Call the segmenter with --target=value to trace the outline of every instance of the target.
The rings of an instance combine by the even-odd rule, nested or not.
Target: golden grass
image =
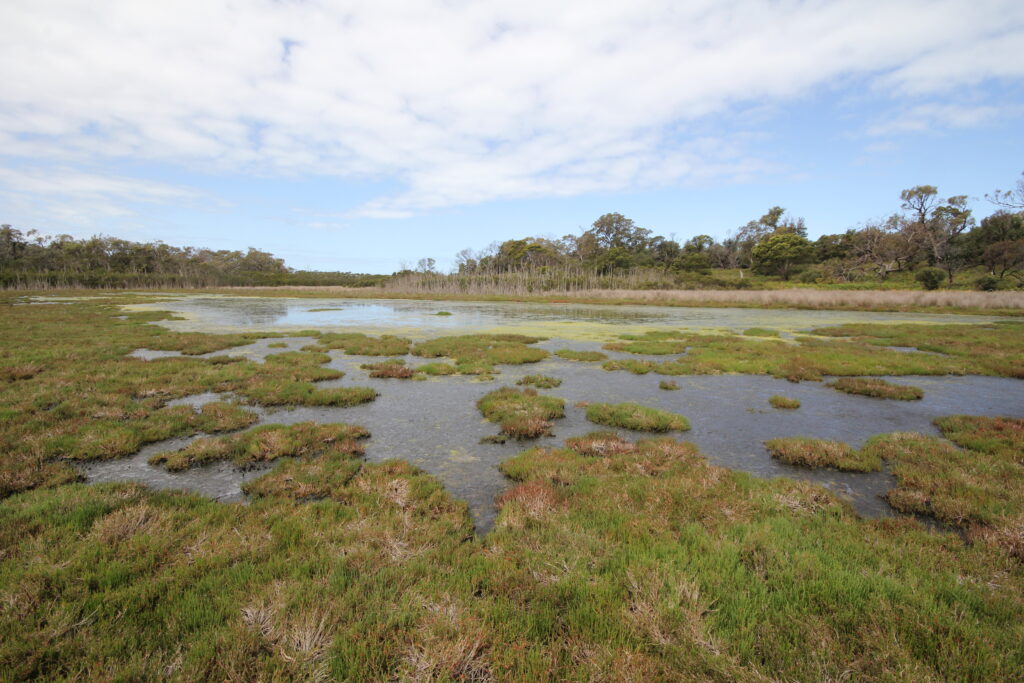
[[[235,294],[267,295],[276,291],[330,297],[371,298],[392,298],[472,300],[483,298],[506,297],[518,300],[557,301],[586,303],[637,304],[680,306],[740,306],[827,309],[907,310],[914,309],[967,309],[1000,311],[1006,314],[1024,310],[1024,291],[987,292],[959,290],[828,290],[796,287],[766,290],[726,290],[704,289],[668,290],[603,289],[535,291],[513,287],[489,287],[478,285],[468,290],[421,290],[390,287],[385,289],[369,288],[294,286],[268,288],[220,288]]]

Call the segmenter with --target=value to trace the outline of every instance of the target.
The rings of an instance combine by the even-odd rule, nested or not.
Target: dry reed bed
[[[434,288],[404,288],[390,285],[382,289],[368,288],[293,286],[269,288],[221,288],[239,292],[264,293],[274,291],[317,294],[323,296],[341,296],[355,298],[439,298],[509,297],[596,303],[628,303],[685,306],[753,306],[828,309],[842,308],[895,310],[913,308],[983,309],[1024,310],[1024,291],[1005,291],[989,292],[958,290],[928,291],[920,290],[826,290],[802,288],[763,290],[715,290],[711,289],[659,290],[609,289],[533,291],[505,286],[495,287],[475,285],[463,290],[453,285]]]

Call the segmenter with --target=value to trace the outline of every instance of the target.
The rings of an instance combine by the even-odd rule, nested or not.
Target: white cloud
[[[75,226],[87,230],[106,223],[111,219],[123,219],[136,215],[134,205],[141,203],[160,204],[190,202],[206,198],[195,190],[165,183],[121,176],[94,174],[67,168],[48,168],[35,167],[26,169],[12,169],[0,168],[0,194],[13,214],[37,216],[45,224]]]
[[[868,127],[867,134],[873,136],[882,136],[902,133],[933,132],[944,129],[973,127],[990,122],[1007,113],[998,107],[990,106],[974,106],[951,104],[925,104],[912,107],[888,119]]]
[[[884,93],[921,96],[992,79],[1023,78],[1024,4],[1016,0],[894,0],[883,3],[837,1],[593,0],[496,2],[360,2],[185,0],[160,4],[131,0],[6,0],[0,8],[6,38],[0,42],[0,145],[5,154],[67,162],[126,157],[175,164],[204,171],[274,175],[326,174],[341,177],[398,178],[407,190],[366,204],[361,215],[395,217],[429,208],[507,198],[555,196],[665,184],[710,176],[744,176],[762,166],[728,138],[687,136],[688,124],[739,105],[758,106],[790,98],[841,79],[863,79]],[[952,125],[970,125],[971,113],[946,110],[887,124],[910,131],[919,121],[945,118]],[[975,120],[984,120],[984,107],[976,107]]]

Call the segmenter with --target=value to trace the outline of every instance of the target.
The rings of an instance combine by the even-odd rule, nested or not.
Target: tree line
[[[498,242],[479,252],[466,248],[456,255],[456,273],[439,275],[433,258],[420,259],[415,270],[405,268],[391,276],[340,272],[299,271],[288,268],[283,259],[251,247],[245,251],[170,246],[161,242],[140,243],[102,235],[80,240],[67,235],[51,237],[0,225],[0,288],[85,287],[181,287],[298,285],[444,287],[468,290],[483,280],[496,284],[510,276],[541,289],[668,288],[683,286],[744,286],[747,272],[810,283],[852,283],[885,280],[897,273],[913,273],[928,289],[955,282],[962,270],[983,268],[984,274],[975,281],[981,289],[1024,287],[1024,178],[1013,189],[985,195],[997,210],[978,222],[965,195],[942,197],[935,186],[921,185],[900,192],[898,208],[889,216],[839,233],[809,239],[805,220],[776,205],[719,241],[704,233],[681,242],[657,235],[619,213],[606,213],[580,234],[559,238],[529,237]],[[741,279],[722,280],[712,276],[713,269],[737,270]]]
[[[964,194],[943,198],[935,186],[921,185],[900,192],[898,209],[891,215],[842,232],[809,240],[804,218],[794,217],[777,205],[720,241],[702,233],[682,243],[657,235],[619,213],[606,213],[579,235],[567,235],[559,239],[530,237],[495,243],[480,253],[467,249],[456,254],[457,275],[489,275],[526,271],[577,270],[607,275],[628,270],[648,269],[677,275],[677,280],[709,275],[714,268],[758,273],[788,280],[797,274],[803,282],[842,283],[887,279],[894,273],[915,272],[926,287],[934,288],[944,280],[952,284],[961,270],[982,265],[987,275],[978,280],[981,287],[1024,286],[1024,179],[1012,190],[985,195],[998,209],[978,222]],[[433,259],[420,260],[419,272],[433,271]]]
[[[370,286],[378,284],[388,276],[338,272],[296,271],[287,267],[284,261],[270,253],[251,248],[245,251],[176,247],[159,242],[141,243],[105,236],[77,239],[67,235],[43,236],[32,230],[24,232],[4,223],[0,228],[0,287],[15,288],[106,287],[179,287],[309,285]]]

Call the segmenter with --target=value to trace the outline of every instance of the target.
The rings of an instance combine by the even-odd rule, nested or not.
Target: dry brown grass
[[[556,290],[540,292],[534,289],[509,285],[491,286],[481,282],[467,288],[439,286],[428,289],[402,287],[400,283],[383,288],[310,287],[242,288],[233,291],[256,294],[279,291],[316,293],[321,296],[364,298],[381,298],[472,299],[483,297],[502,297],[603,303],[627,303],[684,306],[742,306],[785,307],[819,309],[856,309],[901,310],[918,308],[1004,310],[1024,310],[1024,292],[1012,291],[985,292],[960,290],[828,290],[804,288],[761,290],[725,290],[703,289],[675,290],[603,289]]]

